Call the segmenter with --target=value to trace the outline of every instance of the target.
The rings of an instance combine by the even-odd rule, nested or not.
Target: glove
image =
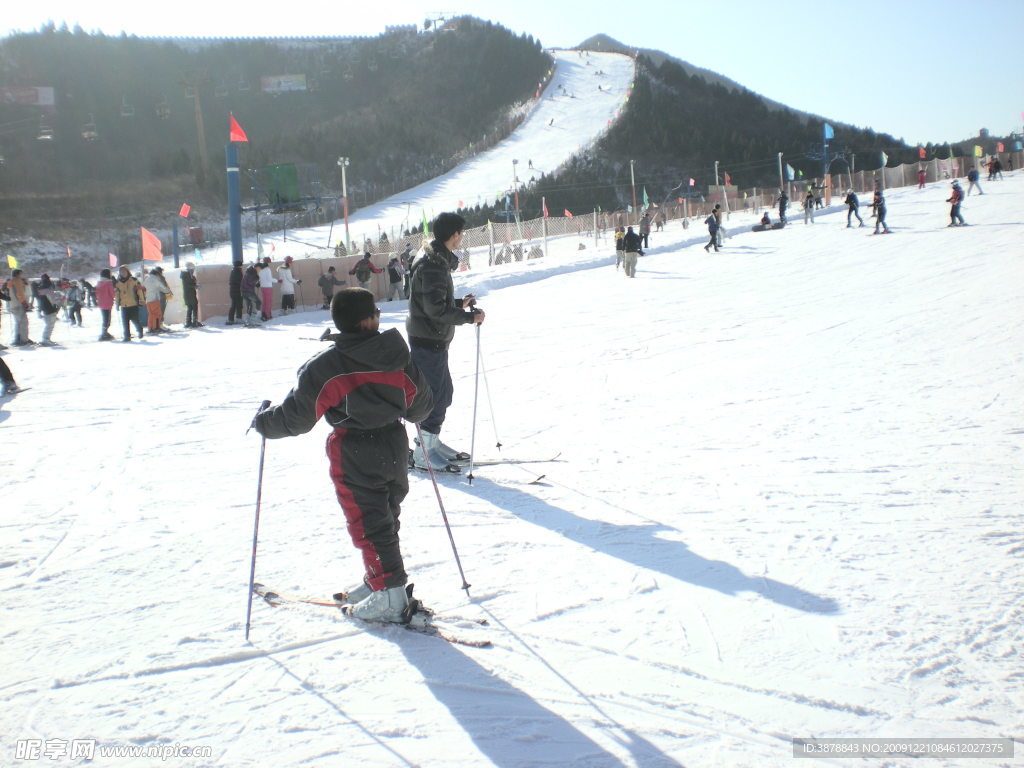
[[[28,301],[24,301],[22,302],[21,302],[23,307],[26,311],[30,309],[30,305]]]
[[[301,279],[296,281],[297,284],[301,284],[302,282],[302,280]]]

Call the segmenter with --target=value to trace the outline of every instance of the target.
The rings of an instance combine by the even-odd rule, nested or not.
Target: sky
[[[41,6],[23,2],[6,9],[0,22],[0,34],[35,30],[50,20],[108,34],[126,33],[141,36],[377,35],[389,24],[417,24],[421,29],[425,19],[470,14],[538,38],[546,47],[572,47],[598,32],[608,34],[626,45],[660,50],[695,65],[723,74],[751,90],[786,105],[839,122],[887,133],[913,144],[965,140],[986,128],[995,136],[1023,130],[1024,94],[1011,79],[1018,66],[1016,47],[1000,41],[1001,30],[1019,29],[1024,22],[1024,3],[1019,0],[979,0],[968,7],[958,0],[931,0],[927,3],[899,3],[871,0],[850,4],[767,4],[750,0],[734,0],[722,6],[691,0],[651,0],[624,14],[609,14],[582,0],[519,0],[515,3],[490,3],[450,0],[443,6],[411,0],[394,0],[388,3],[344,4],[315,0],[297,5],[298,13],[241,11],[237,5],[200,3],[189,0],[147,8],[145,14],[124,14],[123,4],[104,0],[87,4],[65,0],[53,0]]]

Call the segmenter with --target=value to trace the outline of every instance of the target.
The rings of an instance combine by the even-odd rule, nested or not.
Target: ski
[[[562,454],[560,452],[549,458],[531,459],[510,458],[474,461],[472,466],[492,466],[505,464],[516,465],[541,463],[566,462],[558,457]]]
[[[270,589],[259,583],[254,583],[253,592],[272,607],[305,605],[332,608],[354,622],[370,626],[400,626],[408,630],[442,639],[450,643],[478,648],[491,647],[491,640],[484,637],[474,637],[470,630],[488,625],[486,619],[475,619],[450,615],[437,616],[429,609],[421,607],[413,614],[409,623],[398,625],[391,622],[378,622],[365,620],[350,616],[344,609],[345,603],[338,600],[283,594]]]
[[[21,387],[15,390],[4,390],[1,394],[0,392],[0,397],[13,397],[17,395],[32,389],[32,387]]]

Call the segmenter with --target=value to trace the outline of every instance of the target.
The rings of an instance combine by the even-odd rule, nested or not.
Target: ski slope
[[[547,260],[455,275],[459,291],[474,290],[488,314],[479,336],[483,368],[475,440],[477,458],[560,456],[553,464],[477,467],[474,484],[447,476],[439,488],[472,590],[465,597],[429,477],[414,474],[403,512],[403,550],[418,594],[437,609],[488,619],[491,649],[467,649],[395,628],[361,629],[330,610],[253,607],[251,643],[243,640],[260,441],[245,430],[261,398],[281,401],[303,361],[318,351],[327,313],[310,310],[252,330],[222,326],[132,343],[95,343],[97,311],[86,311],[86,329],[57,328],[61,349],[7,350],[3,355],[26,392],[0,401],[0,466],[5,467],[0,546],[4,765],[17,765],[15,744],[97,739],[102,747],[209,747],[210,757],[95,758],[89,765],[467,767],[790,766],[796,737],[1018,737],[1024,728],[1024,590],[1022,504],[1024,281],[1020,244],[1024,175],[1017,171],[966,202],[967,229],[945,229],[947,184],[889,192],[890,236],[845,227],[844,208],[776,232],[750,233],[756,215],[732,216],[724,251],[707,255],[703,233],[677,225],[655,235],[633,281],[616,271],[610,243],[577,252],[575,238],[555,243]],[[267,443],[256,575],[278,590],[324,596],[359,581],[360,569],[327,475],[322,423],[310,435]],[[470,447],[476,336],[464,326],[450,348],[456,395],[444,430],[448,443]],[[1010,766],[1014,760],[944,758],[928,765]],[[403,326],[406,302],[382,304],[384,327]],[[800,765],[909,765],[897,758],[856,762],[809,759]],[[80,764],[61,756],[45,764]]]
[[[492,204],[511,189],[514,170],[521,185],[552,171],[600,137],[625,103],[634,77],[634,61],[628,56],[611,53],[553,50],[554,74],[528,118],[507,139],[443,175],[349,214],[349,231],[353,242],[362,243],[368,237],[376,241],[381,231],[401,231],[421,225],[424,213],[429,220],[441,212],[481,204]],[[328,225],[261,235],[266,253],[273,251],[276,260],[288,255],[298,258],[310,254],[310,245],[328,249],[344,238],[344,221],[340,220]],[[230,244],[223,244],[202,252],[204,263],[231,263]],[[246,261],[257,258],[255,236],[245,240],[244,249]],[[357,157],[348,172],[350,181],[358,175]]]

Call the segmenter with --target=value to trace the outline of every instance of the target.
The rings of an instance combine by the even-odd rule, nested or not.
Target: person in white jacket
[[[259,284],[261,293],[262,305],[261,309],[262,319],[265,321],[272,318],[272,298],[273,288],[275,280],[272,274],[269,257],[266,257],[262,263],[257,265],[259,273]]]
[[[296,280],[291,272],[292,257],[289,256],[285,258],[283,266],[279,268],[277,273],[278,281],[281,285],[281,309],[283,314],[287,314],[289,310],[295,310],[295,286],[301,283],[301,280]]]
[[[148,316],[147,324],[150,334],[157,334],[163,332],[163,317],[161,301],[161,296],[166,295],[168,299],[172,298],[171,292],[162,276],[162,267],[157,266],[150,270],[144,279],[142,284],[146,294],[146,305]]]

